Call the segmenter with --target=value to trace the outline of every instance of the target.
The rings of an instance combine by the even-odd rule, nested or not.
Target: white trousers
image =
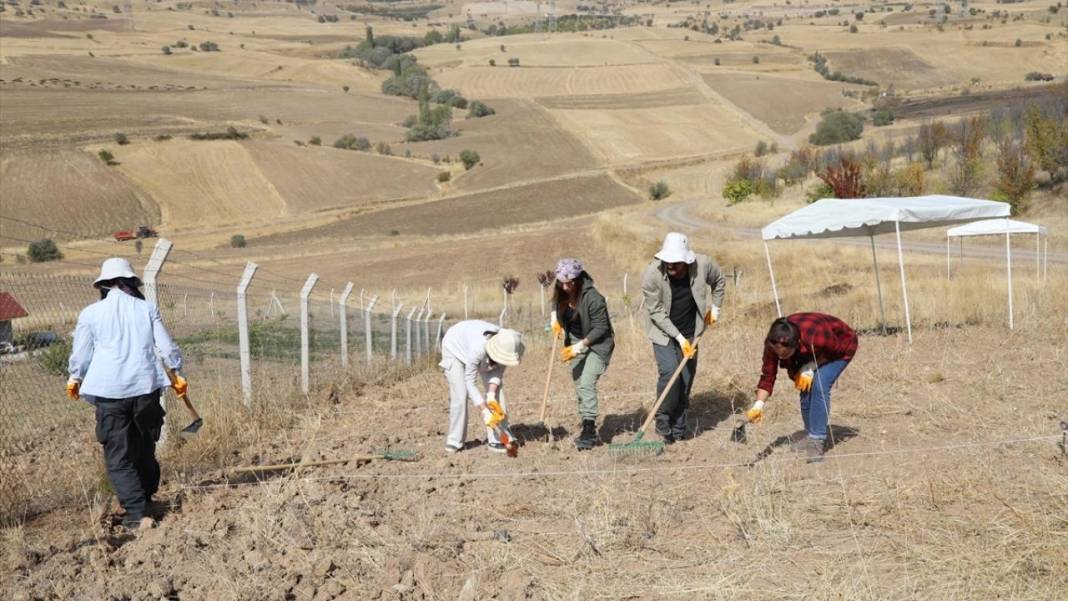
[[[449,390],[449,425],[446,440],[446,445],[461,449],[466,439],[468,406],[468,396],[466,384],[464,377],[465,367],[461,361],[447,355],[443,359],[441,365]],[[487,443],[500,443],[494,430],[486,428]],[[483,382],[483,386],[487,386],[490,378],[499,376],[494,372],[480,373]],[[497,399],[503,410],[507,412],[503,389],[498,389]],[[481,423],[481,414],[478,412],[476,419]]]

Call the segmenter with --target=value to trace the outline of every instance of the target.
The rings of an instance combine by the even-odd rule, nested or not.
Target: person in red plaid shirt
[[[805,429],[808,434],[804,449],[809,463],[822,462],[828,430],[831,388],[855,355],[858,345],[857,333],[840,318],[820,313],[808,312],[794,314],[774,320],[766,337],[761,374],[753,407],[747,413],[748,422],[755,423],[762,419],[765,402],[772,393],[779,368],[784,367],[800,393],[800,407]]]

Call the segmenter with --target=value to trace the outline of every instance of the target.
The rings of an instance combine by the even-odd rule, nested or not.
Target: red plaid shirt
[[[774,351],[766,343],[763,358],[763,363],[758,388],[772,393],[779,367],[786,368],[790,379],[794,380],[801,367],[810,362],[815,354],[818,366],[837,360],[852,360],[858,346],[857,333],[846,323],[834,316],[818,313],[795,313],[785,318],[800,329],[800,342],[798,350],[788,359],[780,361]]]

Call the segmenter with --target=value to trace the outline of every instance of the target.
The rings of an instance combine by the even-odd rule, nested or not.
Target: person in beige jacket
[[[725,290],[725,280],[718,265],[707,256],[694,253],[689,247],[688,239],[683,233],[671,232],[666,235],[661,249],[642,274],[642,291],[647,312],[646,327],[648,337],[652,344],[659,375],[657,387],[658,396],[663,392],[677,367],[684,359],[688,363],[658,409],[655,420],[657,432],[668,445],[680,439],[686,434],[686,417],[697,361],[697,351],[692,342],[718,320]]]

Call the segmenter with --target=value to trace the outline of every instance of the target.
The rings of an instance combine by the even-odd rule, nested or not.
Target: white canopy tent
[[[1013,308],[1011,234],[1034,234],[1036,238],[1036,277],[1041,281],[1045,280],[1045,275],[1042,261],[1041,243],[1045,240],[1045,249],[1046,267],[1048,267],[1048,233],[1046,228],[1035,224],[1009,219],[991,219],[966,224],[947,230],[947,278],[950,278],[950,242],[953,237],[961,238],[971,236],[998,235],[1004,235],[1006,243],[1006,260],[1008,295],[1008,321],[1010,329],[1014,329]]]
[[[944,226],[964,222],[1010,216],[1010,207],[1007,203],[943,195],[930,195],[917,197],[850,199],[822,199],[787,215],[769,224],[761,230],[778,315],[783,316],[767,241],[775,239],[824,239],[828,238],[866,236],[870,238],[882,323],[885,330],[885,316],[874,239],[875,235],[894,232],[896,237],[908,340],[912,341],[909,307],[901,241],[901,231]]]

